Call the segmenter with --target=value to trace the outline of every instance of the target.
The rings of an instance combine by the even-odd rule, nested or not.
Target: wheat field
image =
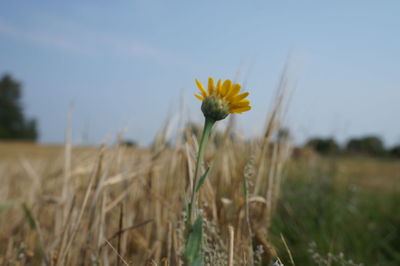
[[[399,265],[400,213],[398,205],[400,186],[399,163],[395,161],[381,162],[374,159],[338,158],[321,158],[310,150],[293,148],[289,140],[279,134],[282,112],[282,101],[277,101],[266,121],[263,137],[249,140],[236,133],[233,116],[223,131],[214,132],[205,154],[205,165],[212,169],[200,194],[200,208],[205,218],[203,252],[206,265]],[[191,125],[181,129],[173,144],[166,137],[164,126],[150,148],[126,147],[118,140],[95,147],[74,146],[67,140],[65,145],[43,145],[28,143],[0,143],[0,265],[182,265],[182,250],[185,242],[184,229],[185,208],[193,179],[193,174],[199,134]]]
[[[16,264],[77,265],[81,264],[100,265],[143,265],[147,264],[162,265],[179,265],[184,240],[182,223],[189,186],[192,181],[194,160],[197,147],[197,140],[190,130],[183,130],[181,139],[173,145],[168,144],[161,131],[152,148],[132,148],[117,144],[105,144],[100,147],[73,147],[69,142],[62,146],[43,146],[26,143],[5,143],[1,145],[1,232],[1,260],[3,264]],[[284,165],[290,153],[290,146],[285,141],[270,141],[274,128],[271,120],[265,137],[257,141],[249,141],[233,133],[229,127],[223,132],[218,141],[213,141],[208,147],[205,164],[212,166],[212,172],[206,182],[200,198],[201,209],[207,218],[205,225],[205,242],[204,251],[207,265],[224,265],[229,255],[234,255],[236,262],[244,265],[255,263],[253,259],[268,261],[275,257],[275,251],[267,240],[271,214],[279,194],[279,183]],[[233,254],[229,254],[228,247],[229,238],[228,225],[234,228]]]

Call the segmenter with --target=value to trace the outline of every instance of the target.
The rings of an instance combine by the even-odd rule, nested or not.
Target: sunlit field
[[[200,206],[205,218],[203,248],[205,265],[228,265],[229,257],[233,257],[234,265],[266,265],[282,263],[286,265],[400,265],[400,161],[365,157],[322,157],[307,149],[294,148],[286,141],[278,136],[272,117],[267,123],[264,138],[253,140],[243,139],[230,127],[213,134],[205,156],[205,162],[213,168],[201,191]],[[0,264],[5,265],[180,265],[185,239],[184,224],[185,202],[191,186],[198,136],[192,127],[185,127],[173,145],[166,141],[162,130],[150,148],[120,146],[117,140],[98,147],[76,147],[67,142],[64,146],[23,143],[0,143]]]

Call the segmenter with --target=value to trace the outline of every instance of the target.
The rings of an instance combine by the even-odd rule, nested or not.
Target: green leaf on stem
[[[203,220],[201,216],[199,216],[196,220],[189,234],[186,244],[184,254],[185,265],[195,266],[199,266],[202,265],[203,260],[201,252],[202,242],[202,228]]]
[[[208,167],[205,172],[200,178],[195,191],[196,193],[198,192],[200,188],[203,184],[205,180],[208,175],[210,168],[211,167]]]

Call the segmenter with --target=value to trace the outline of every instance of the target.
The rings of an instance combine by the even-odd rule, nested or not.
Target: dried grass
[[[1,204],[11,201],[11,206],[0,213],[0,264],[5,265],[163,265],[181,265],[180,256],[184,240],[182,236],[185,202],[192,186],[194,160],[197,149],[197,142],[190,129],[186,128],[171,147],[167,142],[168,121],[158,135],[151,149],[129,148],[118,144],[113,146],[105,144],[98,148],[73,147],[70,140],[70,127],[68,127],[64,149],[28,144],[4,144],[5,150],[12,151],[0,154]],[[220,141],[212,141],[207,150],[205,164],[213,166],[200,195],[200,204],[206,219],[207,248],[215,261],[205,258],[209,265],[251,265],[271,260],[275,255],[274,250],[268,240],[268,229],[279,194],[280,182],[285,163],[291,152],[289,142],[276,138],[284,112],[284,99],[286,86],[284,81],[279,87],[275,104],[268,119],[265,132],[260,140],[246,140],[234,133],[233,116]],[[26,205],[38,227],[34,230],[28,226],[21,204]],[[44,252],[39,252],[41,246]]]

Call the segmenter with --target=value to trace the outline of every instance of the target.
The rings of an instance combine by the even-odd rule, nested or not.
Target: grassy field
[[[400,162],[393,160],[384,160],[369,158],[348,158],[325,158],[320,160],[318,164],[311,167],[306,167],[298,162],[289,164],[287,176],[282,184],[282,192],[271,228],[272,241],[285,261],[289,262],[289,256],[283,252],[284,248],[280,235],[283,235],[298,265],[351,265],[355,264],[372,265],[400,265]]]
[[[0,143],[0,262],[4,265],[37,265],[44,263],[55,265],[179,265],[183,242],[183,213],[192,171],[196,145],[195,139],[188,138],[171,148],[161,141],[151,149],[129,148],[123,146],[97,147],[44,146],[25,143]],[[228,224],[234,227],[235,265],[264,265],[277,260],[287,265],[400,265],[400,162],[359,157],[322,158],[305,154],[289,160],[286,145],[264,145],[260,142],[237,141],[226,137],[223,142],[210,145],[207,159],[213,169],[201,195],[202,209],[207,218],[205,244],[206,265],[227,265],[229,235]]]

